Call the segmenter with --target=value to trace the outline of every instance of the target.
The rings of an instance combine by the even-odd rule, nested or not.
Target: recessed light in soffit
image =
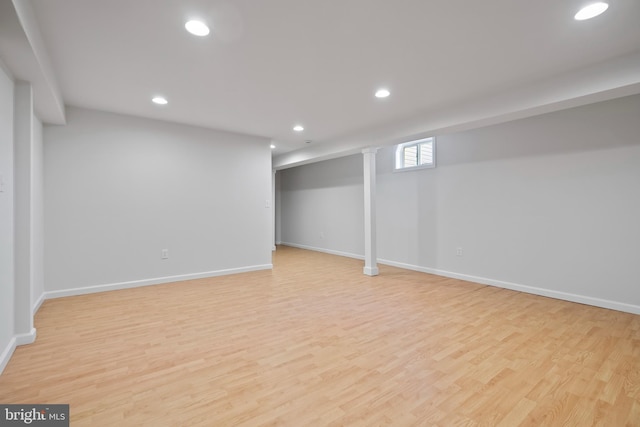
[[[578,11],[574,16],[574,20],[585,20],[593,18],[603,13],[608,9],[608,4],[603,2],[595,2],[597,3],[592,3],[585,6]]]

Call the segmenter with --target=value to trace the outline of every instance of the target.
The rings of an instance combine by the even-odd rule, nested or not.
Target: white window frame
[[[408,171],[432,168],[435,168],[436,164],[436,137],[428,137],[396,145],[396,148],[394,158],[394,171],[398,172],[403,171]],[[418,164],[414,166],[405,166],[405,158],[404,153],[407,148],[416,146],[418,151]],[[432,149],[431,148],[432,161],[427,163],[427,162],[420,164],[421,149],[421,145],[430,142]]]

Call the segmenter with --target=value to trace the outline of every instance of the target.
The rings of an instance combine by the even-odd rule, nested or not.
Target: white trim
[[[30,344],[34,342],[36,338],[36,329],[32,328],[30,332],[26,334],[19,334],[12,337],[7,345],[0,355],[0,375],[1,375],[9,362],[17,346]]]
[[[376,276],[379,274],[379,270],[378,267],[371,267],[365,266],[363,269],[363,274],[367,275],[368,276]]]
[[[12,337],[7,345],[3,351],[0,355],[0,375],[4,371],[15,350],[16,346],[16,341],[15,337]]]
[[[30,344],[36,341],[36,329],[32,327],[29,333],[21,334],[14,335],[16,347],[17,346]]]
[[[281,242],[280,244],[284,246],[288,246],[297,248],[330,254],[340,256],[362,260],[364,260],[364,256],[356,254],[345,252],[333,250],[316,247],[305,245],[287,242]]]
[[[379,264],[388,265],[410,270],[452,278],[507,289],[573,302],[635,314],[640,314],[640,306],[615,301],[552,290],[536,287],[480,277],[424,267],[387,260],[378,259]]]
[[[394,165],[393,172],[402,172],[435,168],[436,166],[436,137],[432,136],[402,143],[396,145],[394,153]],[[430,163],[424,163],[413,166],[404,166],[404,159],[403,152],[406,147],[414,146],[418,146],[418,153],[421,153],[421,145],[427,142],[431,142],[432,160]]]
[[[35,316],[45,299],[45,293],[43,292],[33,305],[32,308],[32,315]]]
[[[75,288],[45,292],[45,299],[48,299],[80,295],[117,290],[168,283],[180,281],[197,279],[249,272],[254,271],[273,269],[273,264],[258,265],[205,272],[163,277],[117,283],[97,285],[79,288]]]
[[[446,277],[517,291],[542,296],[578,303],[640,315],[640,306],[626,303],[575,294],[508,282],[436,269],[409,264],[388,260],[378,258],[377,262],[381,264]],[[293,243],[283,242],[282,245],[331,254],[341,256],[363,260],[363,256],[359,255]]]

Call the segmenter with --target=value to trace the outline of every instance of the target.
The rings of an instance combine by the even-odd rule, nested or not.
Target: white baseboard
[[[43,292],[33,305],[32,310],[32,315],[35,316],[35,315],[44,301],[45,299],[45,293]]]
[[[108,284],[97,285],[79,288],[75,288],[45,292],[44,299],[48,299],[80,295],[117,290],[167,283],[226,275],[242,273],[254,271],[272,269],[273,264],[258,265],[236,268],[197,273],[171,276],[148,279]]]
[[[2,374],[15,350],[16,346],[16,342],[15,337],[12,337],[9,342],[0,355],[0,374]]]
[[[220,270],[198,273],[163,277],[150,279],[92,286],[87,287],[45,292],[41,295],[32,307],[32,313],[35,314],[46,299],[80,295],[122,289],[188,280],[211,277],[255,271],[273,269],[273,264],[265,264],[238,268]],[[36,329],[33,327],[29,333],[14,335],[0,355],[0,373],[1,375],[18,345],[24,345],[33,343],[36,338]]]
[[[363,274],[370,276],[377,276],[379,273],[379,269],[376,267],[369,267],[365,266],[363,269]]]
[[[382,264],[451,278],[518,291],[573,302],[604,308],[635,314],[640,314],[640,306],[598,298],[564,292],[508,282],[475,276],[451,272],[443,270],[429,268],[387,260],[379,259],[378,262]]]
[[[35,328],[31,328],[30,332],[26,333],[20,334],[15,335],[15,345],[17,346],[30,344],[36,341],[36,330]]]
[[[342,256],[362,260],[364,260],[364,256],[362,255],[345,252],[316,247],[305,245],[287,242],[282,242],[280,245],[293,247],[302,249],[309,250],[326,253],[334,255]]]
[[[640,314],[640,306],[621,302],[575,294],[508,282],[492,279],[425,267],[388,260],[382,259],[377,259],[378,264],[388,265],[410,270],[482,284],[507,289],[573,302],[630,313],[635,314]],[[364,260],[364,256],[360,255],[322,248],[288,242],[282,242],[281,245],[320,252],[362,260]]]
[[[0,354],[0,375],[3,372],[10,360],[15,350],[18,345],[23,345],[30,344],[34,342],[36,338],[36,329],[32,328],[30,332],[25,334],[20,334],[16,335],[11,338],[6,346]]]

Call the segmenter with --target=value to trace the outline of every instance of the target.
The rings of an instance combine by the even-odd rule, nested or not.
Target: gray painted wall
[[[227,270],[268,268],[271,263],[271,214],[265,203],[271,199],[271,155],[270,140],[145,119],[74,108],[67,110],[67,126],[44,126],[45,199],[45,290],[52,293],[76,289],[72,293],[82,293],[92,287],[166,278],[179,279],[186,275],[216,273]],[[161,259],[162,249],[169,249],[169,259]]]
[[[415,268],[542,290],[560,297],[563,293],[640,307],[639,277],[640,273],[640,190],[640,96],[633,96],[465,132],[437,137],[438,166],[434,169],[393,173],[393,147],[379,150],[377,163],[378,258],[382,260]],[[283,171],[281,187],[283,241],[330,251],[346,251],[362,256],[362,198],[356,194],[362,183],[359,155]],[[318,230],[335,227],[326,217],[330,204],[339,203],[340,242],[350,242],[349,251],[335,242],[317,240]],[[347,177],[352,197],[346,196],[344,183],[334,177]],[[456,248],[462,248],[462,256],[456,256]]]
[[[7,362],[13,338],[14,330],[14,244],[13,229],[14,225],[13,182],[13,107],[14,101],[13,92],[14,88],[13,81],[8,77],[0,65],[0,173],[3,184],[2,192],[0,192],[0,373],[2,370],[3,364]]]
[[[364,250],[364,230],[362,225],[364,196],[363,189],[363,162],[361,154],[344,157],[279,171],[280,176],[280,235],[283,243],[315,248],[351,255],[357,254],[362,255]]]

